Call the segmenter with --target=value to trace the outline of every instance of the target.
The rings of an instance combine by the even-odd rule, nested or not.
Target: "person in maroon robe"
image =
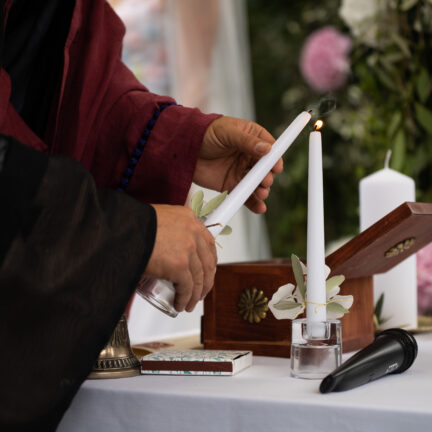
[[[177,285],[176,308],[190,310],[212,287],[216,263],[213,237],[183,204],[192,181],[215,190],[231,190],[251,163],[270,150],[273,137],[254,122],[203,113],[196,109],[178,106],[172,98],[153,94],[141,85],[121,61],[121,43],[125,27],[105,0],[0,0],[0,193],[2,200],[0,239],[0,338],[3,347],[0,394],[0,430],[54,430],[82,382],[87,376],[96,357],[109,338],[142,274],[170,279]],[[271,172],[248,201],[249,209],[259,213],[265,211],[264,202],[273,179]],[[272,172],[281,172],[282,166],[280,161]]]

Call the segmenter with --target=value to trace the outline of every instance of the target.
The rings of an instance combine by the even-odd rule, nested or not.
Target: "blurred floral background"
[[[326,238],[328,242],[355,235],[359,229],[359,199],[358,186],[360,179],[383,167],[386,151],[392,149],[391,167],[415,179],[417,201],[432,202],[432,50],[432,0],[325,0],[315,2],[293,0],[248,0],[252,67],[257,120],[277,136],[303,108],[323,99],[334,98],[338,108],[325,116],[326,126],[323,132],[323,153],[325,200]],[[294,145],[285,157],[285,171],[277,180],[268,202],[267,222],[270,227],[272,251],[275,256],[305,255],[307,202],[307,135],[304,131],[302,139]],[[424,250],[418,257],[420,269],[431,268],[432,252]],[[424,309],[432,308],[432,304],[425,305]],[[431,286],[431,279],[424,285]]]

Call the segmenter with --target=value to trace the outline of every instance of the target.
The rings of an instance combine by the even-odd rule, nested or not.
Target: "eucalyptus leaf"
[[[401,122],[402,116],[402,115],[400,111],[396,111],[392,116],[387,131],[387,135],[389,138],[393,137]]]
[[[375,305],[374,312],[374,316],[376,317],[378,325],[380,323],[382,310],[384,299],[384,293],[381,293],[381,294],[377,301]]]
[[[299,258],[294,254],[293,255],[292,253],[291,258],[292,267],[297,286],[301,295],[304,300],[306,296],[306,289],[303,276],[303,271],[300,262]]]
[[[419,76],[417,77],[416,84],[416,90],[421,102],[424,103],[426,102],[429,96],[431,89],[431,85],[428,73],[428,71],[423,67],[420,72]]]
[[[294,309],[298,307],[301,307],[301,304],[291,301],[282,300],[272,306],[278,310],[285,310]]]
[[[424,106],[418,103],[415,104],[416,117],[418,122],[428,133],[428,134],[432,135],[432,111],[427,108]]]
[[[405,55],[403,53],[399,52],[393,52],[391,53],[387,54],[383,57],[386,59],[387,62],[394,64],[392,63],[397,63],[405,59]]]
[[[402,168],[404,163],[406,152],[406,148],[405,135],[402,129],[399,129],[394,139],[392,151],[392,155],[391,164],[392,168],[399,172]]]
[[[374,330],[378,330],[379,326],[379,321],[376,315],[374,313],[373,318]]]
[[[411,56],[411,52],[409,46],[409,42],[398,34],[399,33],[392,33],[391,36],[392,39],[405,55],[406,57],[410,57]]]
[[[418,3],[418,0],[402,0],[400,7],[401,10],[403,11],[407,11],[413,7]]]
[[[219,234],[220,235],[228,235],[232,233],[232,228],[228,225],[226,225]]]
[[[227,195],[227,191],[225,191],[212,199],[203,207],[198,217],[202,217],[207,215],[213,211],[223,202]]]
[[[197,217],[199,217],[201,210],[203,204],[204,194],[202,190],[198,190],[193,196],[191,202],[191,208],[194,213]]]
[[[379,80],[384,85],[389,89],[394,91],[398,91],[398,89],[394,82],[394,81],[389,75],[387,72],[380,68],[376,67],[375,71]]]
[[[326,281],[326,292],[328,293],[335,287],[340,285],[344,282],[345,278],[345,276],[343,275],[337,275],[330,278]]]
[[[340,304],[335,302],[329,302],[327,305],[326,309],[328,312],[337,313],[343,313],[345,314],[350,312]]]

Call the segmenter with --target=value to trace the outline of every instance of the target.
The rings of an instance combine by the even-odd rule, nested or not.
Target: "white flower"
[[[297,287],[290,283],[282,286],[273,294],[272,299],[268,302],[269,307],[276,319],[294,319],[299,315],[304,312],[307,300],[307,268],[296,255],[291,256],[293,270],[297,284]],[[349,295],[343,296],[339,295],[341,285],[346,278],[342,275],[336,275],[326,281],[326,305],[327,319],[336,319],[342,317],[349,309],[353,303],[353,296]],[[330,268],[325,265],[325,279],[330,275]]]
[[[293,284],[289,283],[280,287],[273,295],[271,299],[268,304],[269,307],[276,319],[294,319],[304,311],[305,307],[305,303],[300,293]],[[294,289],[296,291],[293,293]]]
[[[370,46],[374,46],[376,43],[377,35],[379,28],[379,13],[387,8],[388,0],[343,0],[339,11],[339,15],[349,27],[354,36],[364,43]]]

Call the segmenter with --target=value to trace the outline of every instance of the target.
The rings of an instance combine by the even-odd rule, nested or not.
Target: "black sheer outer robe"
[[[86,378],[96,357],[107,341],[122,313],[151,255],[156,228],[154,207],[140,203],[120,192],[96,189],[91,175],[78,163],[66,157],[48,157],[16,142],[11,142],[0,177],[0,200],[8,205],[1,211],[0,251],[2,258],[0,270],[0,339],[2,346],[0,374],[0,430],[54,430],[82,381]]]
[[[154,209],[118,192],[95,188],[119,188],[142,202],[183,204],[192,179],[203,136],[208,126],[218,116],[202,114],[199,110],[177,106],[171,98],[150,93],[123,64],[120,57],[124,26],[105,0],[75,0],[69,29],[61,33],[65,40],[51,67],[42,67],[48,57],[40,56],[30,67],[28,80],[24,68],[16,64],[22,57],[8,54],[0,65],[0,133],[9,143],[0,180],[1,209],[0,216],[0,341],[2,345],[0,371],[0,430],[53,430],[112,332],[151,254],[156,226]],[[12,0],[0,0],[0,11],[10,14],[11,22],[5,20],[7,37],[4,44],[17,41],[11,25],[21,25]],[[37,93],[39,80],[51,87],[48,93],[43,89],[30,106],[26,101]],[[16,0],[22,8],[36,0]],[[48,157],[43,154],[70,156],[81,163],[59,156]],[[55,0],[37,0],[39,6]]]
[[[145,268],[152,251],[156,229],[155,211],[150,205],[141,203],[121,192],[97,189],[93,178],[83,165],[65,156],[47,156],[19,142],[14,136],[31,145],[29,125],[42,136],[45,129],[56,81],[40,72],[26,82],[26,69],[33,70],[34,60],[25,65],[19,51],[15,51],[17,61],[12,61],[5,55],[3,59],[9,70],[1,68],[0,105],[6,112],[0,108],[0,200],[0,340],[2,344],[0,370],[0,431],[16,430],[47,431],[54,430],[83,380],[87,377],[98,354],[108,340]],[[56,65],[48,63],[46,71]],[[4,49],[3,54],[13,53]],[[50,95],[45,101],[41,96]]]

